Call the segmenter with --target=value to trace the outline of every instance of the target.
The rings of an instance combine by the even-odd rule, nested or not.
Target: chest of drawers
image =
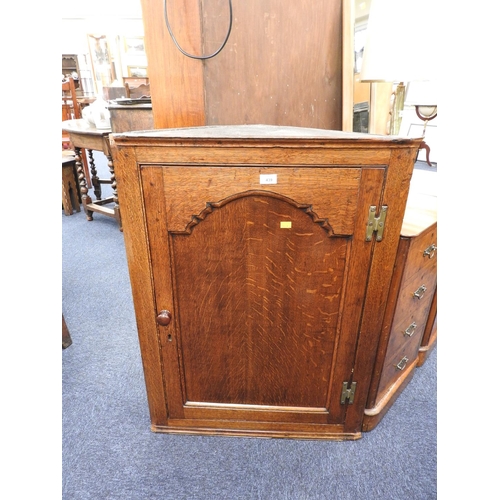
[[[380,342],[363,423],[363,430],[368,431],[376,425],[411,379],[415,368],[422,365],[430,348],[434,345],[437,335],[437,223],[436,198],[424,195],[409,198],[402,229],[383,325]]]
[[[432,349],[436,345],[437,337],[437,286],[434,294],[425,329],[423,334],[421,343],[419,351],[419,354],[417,366],[422,366],[427,358]]]

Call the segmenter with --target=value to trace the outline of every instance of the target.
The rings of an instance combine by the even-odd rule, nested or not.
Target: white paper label
[[[277,174],[260,174],[260,184],[277,184]]]

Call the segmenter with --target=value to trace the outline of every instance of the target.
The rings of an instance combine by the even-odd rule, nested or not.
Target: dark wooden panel
[[[274,192],[293,199],[311,212],[314,217],[322,220],[336,235],[348,235],[352,234],[360,182],[360,169],[350,168],[327,169],[323,168],[286,168],[282,166],[268,167],[248,167],[242,166],[235,169],[221,166],[191,168],[191,166],[165,168],[163,172],[169,227],[169,231],[183,231],[195,216],[199,216],[206,211],[207,203],[218,202],[231,196],[236,192],[261,191]],[[276,175],[277,184],[263,184],[259,183],[261,174]],[[194,193],[192,185],[197,185]]]
[[[150,104],[142,104],[138,105],[109,105],[111,128],[113,133],[118,133],[136,130],[146,130],[153,129],[154,125],[152,107]]]
[[[346,258],[346,240],[332,237],[304,211],[272,194],[243,196],[213,211],[186,235],[173,235],[176,284],[187,401],[313,407],[326,408],[335,337]],[[197,255],[196,259],[180,257]]]
[[[144,27],[145,31],[145,45],[148,62],[148,70],[155,128],[163,128],[197,126],[205,124],[202,63],[182,55],[174,45],[166,27],[164,18],[163,1],[141,0]],[[201,40],[199,10],[198,0],[170,0],[169,5],[169,17],[180,44],[188,51],[198,53],[201,47]]]
[[[342,130],[342,15],[341,0],[291,0],[284,2],[233,0],[233,21],[231,34],[225,48],[216,57],[203,61],[192,59],[182,54],[175,46],[166,27],[163,12],[163,2],[142,1],[145,37],[155,128],[181,127],[200,125],[263,123]],[[180,46],[187,52],[194,55],[210,55],[223,43],[228,28],[229,12],[227,0],[172,0],[168,2],[170,24]]]
[[[267,0],[241,1],[234,2],[234,16],[232,33],[226,46],[218,56],[205,62],[204,79],[207,124],[218,124],[259,123],[333,129],[341,129],[342,76],[341,55],[341,6],[338,0],[290,0],[286,2],[271,2]],[[203,23],[205,51],[215,50],[218,41],[223,40],[228,18],[227,0],[217,0],[218,8],[213,7],[214,1],[202,0]]]

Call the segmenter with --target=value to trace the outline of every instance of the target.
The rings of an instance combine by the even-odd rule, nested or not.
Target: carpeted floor
[[[149,415],[123,239],[114,220],[98,214],[88,223],[83,212],[62,217],[62,309],[73,340],[73,344],[62,352],[62,479],[62,500],[392,500],[428,500],[437,498],[437,433],[436,429],[437,387],[437,348],[430,356],[378,426],[356,442],[339,442],[169,435],[152,433],[149,428]]]

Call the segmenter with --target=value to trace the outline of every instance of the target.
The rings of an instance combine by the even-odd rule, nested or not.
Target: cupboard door
[[[328,168],[160,166],[143,165],[141,173],[156,304],[155,314],[168,309],[167,321],[158,321],[158,339],[160,344],[168,409],[168,425],[184,428],[236,430],[242,428],[237,422],[245,421],[245,428],[260,432],[284,432],[289,426],[298,424],[302,432],[342,432],[347,404],[341,404],[342,386],[351,376],[373,242],[365,241],[366,223],[370,205],[378,203],[382,190],[385,168]]]

